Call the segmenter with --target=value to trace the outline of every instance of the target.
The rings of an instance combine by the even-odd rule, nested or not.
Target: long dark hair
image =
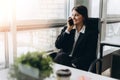
[[[76,11],[84,17],[84,19],[83,23],[86,24],[88,19],[88,10],[85,6],[81,5],[73,7],[72,11],[75,10]]]

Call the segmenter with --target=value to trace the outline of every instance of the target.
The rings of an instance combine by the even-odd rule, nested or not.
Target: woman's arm
[[[70,34],[69,34],[64,31],[68,28],[65,26],[61,31],[60,35],[57,37],[55,44],[56,48],[60,49],[66,46],[69,39]]]

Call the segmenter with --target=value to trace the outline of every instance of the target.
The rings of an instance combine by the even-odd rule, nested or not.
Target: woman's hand
[[[73,29],[74,25],[73,21],[71,17],[70,16],[67,22],[67,31],[69,31],[69,32]]]

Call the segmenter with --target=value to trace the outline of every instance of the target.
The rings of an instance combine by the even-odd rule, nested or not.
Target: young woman
[[[84,6],[77,6],[72,9],[72,16],[68,19],[67,23],[67,27],[66,25],[62,30],[55,43],[56,48],[60,49],[60,51],[58,52],[56,57],[55,57],[54,61],[60,64],[61,64],[74,67],[80,69],[84,70],[88,70],[89,67],[91,63],[92,62],[96,59],[96,55],[97,41],[98,35],[96,35],[97,33],[90,31],[90,25],[88,23],[88,11],[86,7]]]

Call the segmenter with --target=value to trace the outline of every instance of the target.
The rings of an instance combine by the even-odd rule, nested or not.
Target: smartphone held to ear
[[[74,24],[73,20],[70,16],[68,21],[70,26],[74,25]]]

